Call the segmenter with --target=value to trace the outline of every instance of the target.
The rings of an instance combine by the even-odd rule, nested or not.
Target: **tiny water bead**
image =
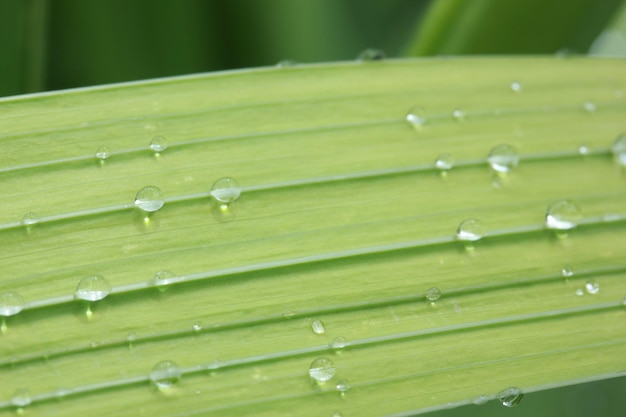
[[[500,144],[491,149],[487,157],[487,161],[493,170],[500,173],[507,173],[516,167],[519,163],[520,158],[515,148],[507,144]]]
[[[182,372],[179,366],[174,362],[167,359],[156,364],[152,369],[149,375],[149,379],[154,387],[161,391],[167,390],[178,385],[182,377]]]
[[[573,268],[571,266],[567,265],[562,268],[561,273],[562,277],[567,278],[565,279],[572,277],[574,274]]]
[[[435,167],[440,170],[442,171],[446,171],[452,169],[454,165],[455,160],[453,156],[448,153],[441,153],[437,158],[435,162]]]
[[[585,290],[588,294],[595,295],[599,293],[600,289],[600,285],[594,280],[588,280],[585,284]]]
[[[337,391],[338,391],[343,395],[348,391],[351,389],[350,382],[346,379],[342,379],[337,382],[336,387]]]
[[[150,213],[155,212],[162,208],[164,204],[164,198],[162,192],[159,187],[153,186],[146,186],[138,191],[135,198],[134,205],[144,212]]]
[[[357,60],[362,61],[378,61],[383,60],[387,57],[386,56],[385,52],[379,49],[372,48],[368,48],[363,51],[358,55]]]
[[[503,405],[507,407],[513,407],[520,403],[523,397],[523,393],[519,388],[515,387],[511,387],[504,390],[497,394],[498,398]]]
[[[511,83],[510,87],[512,91],[516,93],[520,93],[523,89],[523,88],[522,84],[519,81],[515,81]]]
[[[325,327],[324,323],[320,320],[313,320],[311,323],[311,328],[314,333],[320,335],[325,333]]]
[[[26,304],[24,299],[21,295],[16,292],[9,291],[0,294],[0,316],[5,317],[12,316],[17,314],[21,312],[24,308]]]
[[[109,147],[107,146],[100,146],[96,151],[95,156],[98,160],[102,162],[108,159],[111,155],[111,151]]]
[[[90,275],[80,280],[76,288],[75,295],[76,299],[92,302],[101,300],[108,296],[111,291],[111,286],[108,280],[104,277],[100,275]]]
[[[192,329],[194,332],[198,332],[202,330],[202,325],[198,322],[194,322],[192,325]]]
[[[29,389],[18,389],[14,394],[11,399],[11,403],[13,406],[21,408],[29,406],[32,402],[32,398]]]
[[[454,109],[452,113],[452,117],[459,122],[465,120],[465,114],[462,110],[458,109]]]
[[[425,113],[423,109],[419,107],[413,107],[408,112],[405,117],[406,121],[417,130],[421,130],[427,122],[427,118]]]
[[[30,226],[34,225],[39,222],[39,218],[35,213],[31,212],[25,214],[22,218],[21,223],[25,226]]]
[[[220,203],[225,204],[229,204],[235,201],[239,198],[241,193],[241,189],[237,181],[230,177],[224,177],[215,181],[211,189],[211,195]]]
[[[155,154],[159,154],[167,149],[167,141],[165,137],[161,136],[155,136],[151,141],[149,145],[149,147]]]
[[[584,294],[584,292],[582,288],[578,288],[577,290],[576,288],[575,295],[579,296],[583,296]]]
[[[585,145],[581,145],[578,149],[578,153],[583,156],[586,156],[590,154],[591,153],[591,149],[587,146]]]
[[[152,285],[159,288],[161,290],[165,290],[169,284],[173,283],[177,279],[177,275],[170,271],[163,270],[156,273],[152,279]]]
[[[468,242],[474,242],[480,240],[484,236],[485,232],[484,226],[480,220],[474,218],[470,218],[463,221],[459,226],[456,233],[457,240]]]
[[[545,224],[548,229],[555,230],[569,230],[575,228],[582,219],[582,213],[579,207],[572,201],[567,199],[565,200],[561,200],[554,203],[549,206],[546,213]]]
[[[333,378],[336,372],[336,369],[333,362],[330,359],[323,357],[316,359],[310,364],[309,373],[310,377],[319,383],[324,383],[328,381]]]
[[[436,287],[431,287],[426,291],[425,295],[426,299],[432,303],[433,303],[441,298],[442,293],[440,289]]]
[[[596,111],[597,109],[597,108],[596,104],[590,101],[585,101],[583,104],[583,109],[588,112],[591,113]]]
[[[333,339],[330,344],[330,348],[336,352],[339,352],[343,349],[348,346],[348,340],[341,336],[338,336]]]
[[[611,148],[612,153],[616,162],[620,165],[626,167],[626,132],[618,136],[614,142]]]

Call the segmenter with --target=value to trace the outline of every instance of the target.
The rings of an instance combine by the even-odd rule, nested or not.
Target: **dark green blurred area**
[[[552,53],[563,50],[585,53],[623,0],[222,0],[0,0],[0,96],[218,70],[273,65],[285,59],[306,63],[354,59],[362,49],[373,47],[382,49],[391,57],[414,55],[498,54],[525,54]]]

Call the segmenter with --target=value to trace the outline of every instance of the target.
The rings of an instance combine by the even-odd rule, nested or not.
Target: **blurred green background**
[[[272,65],[282,60],[291,60],[304,63],[354,59],[364,48],[381,48],[389,57],[478,54],[528,54],[587,53],[603,31],[617,27],[604,43],[602,53],[623,54],[626,19],[622,0],[222,0],[0,0],[0,96],[210,71]]]

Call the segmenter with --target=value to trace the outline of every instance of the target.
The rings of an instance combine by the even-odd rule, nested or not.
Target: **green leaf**
[[[400,60],[246,70],[0,99],[1,254],[0,309],[6,316],[19,310],[5,304],[25,298],[25,310],[5,318],[0,339],[0,414],[11,414],[22,405],[30,415],[64,414],[258,416],[315,415],[376,416],[424,412],[484,397],[494,399],[509,386],[528,392],[624,374],[625,311],[624,172],[611,153],[611,145],[624,129],[625,62],[618,59],[494,59]],[[503,142],[517,149],[520,165],[507,173],[494,173],[485,160],[491,150]],[[97,274],[113,286],[107,298],[89,303],[73,298],[80,281]],[[135,194],[145,186],[158,186],[165,195],[164,207],[150,215],[134,207]],[[577,228],[557,231],[545,229],[547,207],[566,199],[582,209],[580,220],[575,212],[551,213]],[[241,185],[241,197],[231,204],[219,204],[210,188],[221,177],[234,177]],[[150,370],[163,361],[178,363],[183,375],[169,374],[170,389],[149,382]],[[486,233],[477,242],[458,242],[456,230],[465,219],[479,219]],[[309,367],[318,358],[331,359],[336,373],[326,384],[311,381]],[[451,170],[442,173],[434,162],[446,152],[455,159]],[[156,135],[166,138],[168,146],[157,154],[148,146]],[[423,109],[412,113],[421,123],[412,126],[404,117],[415,106]],[[431,302],[427,298],[429,288],[440,288],[441,298]],[[92,300],[107,293],[97,278]]]

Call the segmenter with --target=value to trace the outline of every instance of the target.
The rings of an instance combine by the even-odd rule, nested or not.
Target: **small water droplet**
[[[484,236],[485,232],[484,227],[481,221],[477,219],[471,218],[463,221],[459,226],[456,233],[457,239],[461,241],[472,242],[478,241]]]
[[[24,308],[26,304],[24,299],[21,295],[16,292],[8,291],[0,294],[0,316],[6,317],[15,315],[21,312]]]
[[[296,314],[294,311],[290,310],[283,312],[282,314],[283,318],[288,320],[293,318]]]
[[[111,151],[109,147],[107,146],[101,146],[96,150],[95,157],[101,162],[103,162],[108,159],[111,155]]]
[[[622,305],[625,306],[626,306],[626,296],[625,296],[622,301]]]
[[[586,156],[590,154],[591,152],[591,151],[589,147],[585,145],[581,145],[578,149],[578,153],[583,156]]]
[[[337,391],[339,391],[341,395],[345,395],[345,393],[351,389],[350,382],[346,379],[342,379],[337,382],[336,387]]]
[[[335,411],[334,413],[333,411],[332,417],[344,417],[342,413],[339,411]]]
[[[339,352],[343,349],[348,346],[348,342],[344,337],[340,336],[338,336],[333,339],[330,344],[331,350],[332,348],[335,352]]]
[[[504,390],[497,394],[500,401],[504,406],[509,407],[513,407],[519,404],[523,397],[523,394],[519,388],[511,387]]]
[[[336,370],[333,363],[330,359],[323,357],[316,359],[310,364],[309,373],[310,377],[319,383],[324,383],[328,381],[334,377]]]
[[[517,81],[515,81],[511,83],[510,87],[512,91],[516,93],[520,93],[522,91],[523,87],[521,83]]]
[[[39,218],[35,213],[31,212],[29,212],[24,215],[21,222],[25,226],[30,226],[34,225],[39,222]]]
[[[27,389],[18,389],[14,394],[11,400],[11,404],[16,407],[20,407],[20,408],[29,406],[32,402],[30,391]]]
[[[202,330],[202,326],[201,326],[200,322],[194,322],[192,326],[192,329],[194,332],[198,332]]]
[[[585,289],[588,294],[590,294],[594,295],[599,293],[600,289],[600,285],[594,280],[588,280],[585,284]]]
[[[378,61],[383,60],[387,57],[386,56],[385,52],[379,49],[372,48],[368,48],[363,51],[358,55],[357,60],[362,61]]]
[[[137,192],[134,203],[136,207],[147,213],[155,212],[162,208],[164,204],[164,200],[162,192],[158,187],[154,186],[146,186]]]
[[[162,291],[166,290],[168,285],[176,281],[177,275],[172,272],[165,270],[163,270],[156,273],[152,279],[152,284],[160,290]]]
[[[426,299],[432,303],[433,303],[441,298],[442,293],[440,289],[436,287],[432,287],[427,290],[425,295]]]
[[[488,154],[487,161],[494,171],[502,173],[507,173],[516,167],[519,163],[519,156],[513,147],[507,144],[500,144],[491,149],[490,153]]]
[[[406,121],[417,130],[422,130],[423,126],[427,123],[427,118],[425,113],[423,109],[419,107],[413,107],[408,112],[405,117]]]
[[[100,275],[91,275],[82,279],[77,286],[75,292],[75,298],[81,300],[93,302],[101,300],[108,296],[111,290],[111,286],[108,280],[104,277]]]
[[[562,268],[561,273],[562,277],[567,278],[565,279],[572,277],[574,274],[573,268],[571,266],[567,265]]]
[[[465,113],[460,109],[454,109],[452,113],[452,117],[456,120],[460,122],[465,120]]]
[[[575,228],[582,218],[582,213],[579,207],[575,203],[570,200],[561,200],[550,205],[547,210],[545,223],[547,228],[553,230],[569,230]]]
[[[149,147],[155,154],[159,154],[167,149],[167,142],[165,137],[161,136],[155,136],[151,141],[149,145]]]
[[[325,333],[325,327],[324,323],[320,320],[313,320],[311,323],[311,328],[314,333],[320,335]]]
[[[480,395],[476,397],[475,397],[472,402],[476,405],[483,405],[487,403],[489,399],[488,396],[484,395]]]
[[[214,182],[211,191],[211,195],[220,203],[225,204],[229,204],[235,201],[239,198],[241,193],[241,189],[237,182],[233,178],[229,177],[223,177]]]
[[[154,387],[160,391],[164,391],[172,388],[179,384],[182,376],[182,372],[179,366],[174,362],[167,359],[156,364],[152,369],[149,375],[149,378]]]
[[[597,108],[596,104],[590,101],[585,101],[583,104],[583,109],[586,111],[591,113],[596,111],[597,109]]]
[[[448,153],[443,153],[438,156],[438,157],[435,163],[436,168],[440,170],[445,171],[452,169],[455,161],[454,157]]]
[[[620,165],[626,167],[626,132],[618,136],[613,144],[611,148],[615,161]]]
[[[583,296],[584,294],[584,292],[582,288],[578,288],[577,290],[576,288],[575,295],[579,296]]]

